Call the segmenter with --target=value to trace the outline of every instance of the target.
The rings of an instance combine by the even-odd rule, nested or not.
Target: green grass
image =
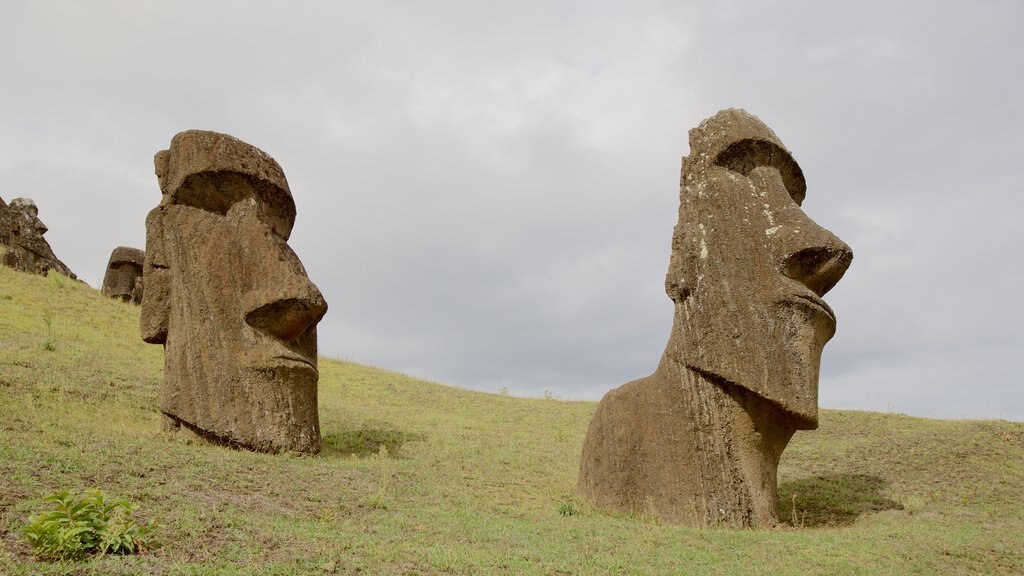
[[[789,524],[775,530],[698,530],[662,525],[647,518],[605,514],[573,498],[581,442],[595,404],[474,393],[345,362],[321,360],[320,406],[325,448],[319,457],[257,454],[213,446],[186,435],[161,434],[156,402],[163,351],[138,339],[138,307],[108,299],[81,283],[22,274],[0,267],[0,574],[852,574],[1020,574],[1024,569],[1024,424],[999,421],[940,421],[885,414],[823,410],[819,431],[798,433],[783,456],[780,472],[780,517]],[[44,507],[43,497],[62,489],[94,488],[140,505],[137,520],[159,522],[146,553],[53,564],[36,559],[18,528]]]

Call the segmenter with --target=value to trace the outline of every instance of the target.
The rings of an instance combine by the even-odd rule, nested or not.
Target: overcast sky
[[[854,265],[827,298],[838,314],[838,331],[823,355],[819,398],[823,407],[901,412],[929,417],[1024,419],[1024,305],[1024,185],[1020,173],[1024,120],[1024,1],[551,2],[188,2],[51,2],[3,0],[0,14],[0,198],[33,197],[55,253],[78,275],[97,288],[114,246],[145,247],[144,216],[160,199],[151,159],[180,130],[196,128],[227,132],[265,150],[284,167],[299,211],[291,243],[331,307],[319,330],[321,354],[400,371],[461,387],[521,395],[592,399],[655,368],[667,341],[673,313],[663,283],[676,216],[680,157],[688,153],[687,131],[723,107],[744,107],[774,129],[801,165],[809,183],[804,211],[854,248]]]

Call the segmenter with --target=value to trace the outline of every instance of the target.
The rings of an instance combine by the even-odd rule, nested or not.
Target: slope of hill
[[[1024,566],[1024,424],[999,421],[941,421],[874,413],[823,410],[819,431],[798,433],[784,455],[780,471],[780,517],[788,524],[771,531],[696,530],[663,525],[648,517],[611,515],[590,508],[573,497],[580,447],[594,403],[519,398],[466,391],[328,358],[321,361],[320,406],[325,449],[319,457],[247,453],[160,432],[156,396],[162,368],[162,349],[139,341],[137,307],[103,298],[98,291],[58,276],[38,277],[0,268],[0,574],[690,574],[1020,574]],[[37,561],[17,529],[31,513],[42,509],[41,498],[59,489],[89,487],[141,504],[139,518],[157,518],[162,527],[152,535],[153,547],[137,556],[99,558],[64,565]]]

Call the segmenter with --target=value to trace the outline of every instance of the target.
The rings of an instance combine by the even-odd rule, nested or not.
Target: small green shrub
[[[66,284],[67,277],[60,273],[54,270],[47,270],[46,274],[49,284],[52,288],[60,290],[65,288]]]
[[[919,513],[924,510],[926,503],[925,499],[918,495],[912,494],[903,499],[902,504],[903,508],[909,515],[913,515]]]
[[[392,472],[389,460],[389,452],[386,445],[380,444],[377,454],[370,456],[377,469],[378,479],[378,488],[376,493],[371,496],[367,502],[370,508],[384,510],[388,509],[387,496],[388,487],[390,485]]]
[[[323,436],[323,448],[321,455],[325,456],[332,455],[359,457],[377,457],[382,447],[388,456],[394,458],[399,456],[402,446],[406,443],[412,441],[421,441],[426,438],[423,434],[394,429],[372,428],[358,428],[360,429],[342,430],[328,433]]]
[[[581,511],[574,498],[570,496],[567,496],[560,502],[558,510],[559,514],[566,517],[573,516],[581,514]]]
[[[84,492],[78,500],[68,489],[47,496],[43,502],[53,502],[53,510],[34,516],[20,529],[40,557],[47,559],[77,559],[89,554],[134,554],[144,550],[147,535],[156,525],[152,522],[140,525],[130,516],[138,507],[123,500],[107,502],[104,493],[96,488]]]
[[[48,312],[43,314],[43,321],[46,326],[47,337],[42,348],[46,351],[56,351],[56,341],[52,327],[52,317]]]

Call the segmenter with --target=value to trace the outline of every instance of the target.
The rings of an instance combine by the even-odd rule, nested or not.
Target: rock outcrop
[[[264,152],[229,135],[195,130],[176,134],[169,147],[155,156],[156,173],[163,199],[146,217],[145,286],[140,321],[143,340],[165,345],[165,367],[159,402],[168,429],[182,425],[210,439],[255,450],[317,453],[321,447],[317,402],[317,349],[316,326],[327,310],[326,302],[287,243],[297,213],[284,173],[276,161]]]
[[[675,304],[674,324],[668,343],[655,373],[610,391],[601,401],[590,424],[583,449],[577,492],[594,505],[609,510],[650,514],[668,522],[698,526],[762,527],[776,525],[777,469],[780,456],[795,431],[817,427],[817,384],[821,350],[835,332],[835,315],[821,297],[839,281],[853,258],[848,246],[806,216],[801,208],[806,186],[803,173],[776,135],[762,121],[740,109],[720,112],[690,132],[690,155],[683,159],[679,217],[673,236],[666,291]]]

